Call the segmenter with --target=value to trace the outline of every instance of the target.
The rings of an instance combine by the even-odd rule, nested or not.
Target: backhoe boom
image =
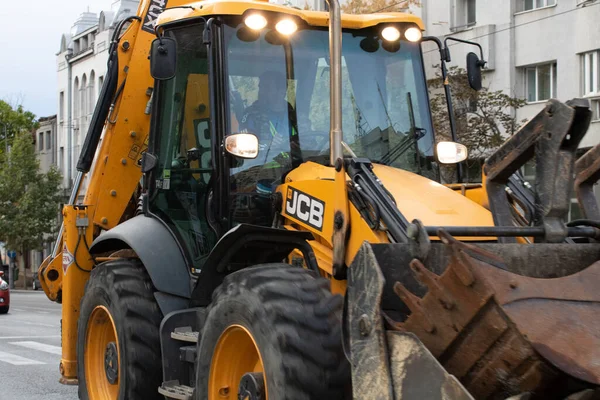
[[[141,0],[136,15],[118,23],[110,49],[107,74],[98,99],[77,166],[78,171],[69,204],[63,210],[64,221],[54,252],[40,265],[39,276],[41,285],[49,299],[62,303],[62,344],[63,354],[60,367],[63,382],[72,383],[76,381],[76,347],[79,306],[89,274],[95,262],[89,252],[89,245],[102,231],[110,229],[134,215],[141,176],[140,161],[143,152],[147,150],[150,121],[148,106],[151,101],[154,82],[149,72],[148,56],[151,42],[155,38],[153,22],[167,4],[167,0]],[[75,204],[80,190],[80,184],[87,178],[88,184],[82,206]],[[177,6],[185,2],[181,0],[169,0],[169,6]]]

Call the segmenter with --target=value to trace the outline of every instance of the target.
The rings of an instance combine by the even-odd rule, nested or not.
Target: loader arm
[[[150,74],[148,57],[151,43],[155,36],[153,22],[167,5],[167,0],[141,0],[135,17],[129,17],[117,25],[109,51],[108,69],[77,165],[77,172],[69,202],[63,209],[63,223],[53,252],[41,265],[38,273],[41,284],[48,298],[62,304],[62,356],[60,367],[62,383],[76,383],[76,346],[79,306],[89,274],[95,262],[89,252],[89,244],[104,230],[108,230],[134,215],[139,184],[142,176],[140,161],[142,154],[147,148],[150,125],[150,114],[154,81]],[[85,177],[89,180],[82,205],[75,204]],[[169,0],[169,7],[185,3],[179,0]]]

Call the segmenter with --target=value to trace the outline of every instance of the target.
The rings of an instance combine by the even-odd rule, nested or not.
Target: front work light
[[[296,32],[297,28],[297,24],[291,19],[286,18],[281,20],[277,23],[275,28],[279,33],[283,35],[288,36]]]
[[[381,34],[383,38],[387,41],[393,42],[398,40],[400,37],[400,32],[397,28],[393,27],[387,27],[382,30]]]
[[[247,27],[253,30],[260,30],[264,28],[267,24],[267,21],[265,17],[259,14],[250,14],[245,18],[244,22]]]
[[[417,42],[418,41],[422,38],[422,34],[421,30],[415,27],[412,27],[407,29],[404,33],[405,38],[409,41],[413,42]]]
[[[442,141],[437,144],[436,148],[438,161],[443,164],[455,164],[465,160],[468,154],[466,146],[455,142],[447,141]]]

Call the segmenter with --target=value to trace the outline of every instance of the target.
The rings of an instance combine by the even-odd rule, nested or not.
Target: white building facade
[[[426,27],[426,34],[443,39],[448,36],[474,41],[482,46],[487,65],[484,74],[484,85],[492,91],[500,90],[509,95],[526,100],[527,104],[518,110],[511,110],[517,121],[528,120],[542,110],[548,99],[554,98],[564,102],[574,98],[587,98],[592,108],[592,121],[586,135],[580,144],[580,154],[600,143],[600,22],[600,0],[423,0],[420,12]],[[453,65],[464,67],[466,54],[471,51],[477,52],[476,48],[455,42],[450,48]],[[439,54],[429,46],[424,58],[429,77],[436,73],[432,66],[439,63]],[[569,216],[572,220],[581,216],[577,201],[573,196]],[[524,171],[527,179],[533,179],[533,173],[527,166]],[[600,199],[600,186],[596,185],[596,192]]]
[[[73,26],[70,33],[66,33],[61,37],[60,48],[57,54],[57,65],[58,77],[57,81],[58,103],[57,125],[58,129],[57,152],[58,167],[63,175],[63,185],[67,198],[71,191],[73,182],[77,173],[76,166],[104,79],[107,67],[109,45],[116,23],[137,12],[139,0],[115,0],[110,11],[102,11],[99,15],[84,11]],[[79,192],[78,201],[82,201],[88,182],[86,177]]]
[[[582,96],[590,100],[593,111],[593,121],[581,145],[584,149],[600,142],[600,72],[599,68],[600,46],[600,0],[423,0],[420,12],[426,26],[426,34],[441,37],[452,36],[477,42],[483,47],[488,69],[484,73],[485,85],[491,90],[501,90],[510,95],[527,100],[527,104],[516,112],[516,120],[529,119],[542,109],[549,97],[565,101]],[[453,65],[464,66],[466,53],[475,49],[470,46],[459,44],[451,47]],[[427,54],[426,67],[439,62],[435,51]]]

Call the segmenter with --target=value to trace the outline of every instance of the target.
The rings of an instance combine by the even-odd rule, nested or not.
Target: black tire
[[[5,306],[7,307],[0,307],[0,314],[4,314],[8,313],[9,309],[9,306]]]
[[[162,382],[162,372],[159,333],[159,327],[162,316],[154,297],[154,288],[145,269],[139,261],[126,259],[104,262],[91,272],[81,303],[78,327],[77,355],[80,399],[88,400],[88,394],[85,376],[84,351],[88,321],[93,310],[99,305],[107,308],[115,324],[119,345],[120,361],[119,382],[120,386],[118,400],[139,400],[162,399],[157,390]]]
[[[343,297],[330,293],[330,282],[305,269],[292,267],[287,264],[264,264],[228,275],[221,286],[215,290],[198,347],[197,371],[195,400],[206,400],[212,356],[218,340],[223,332],[231,325],[242,325],[251,333],[262,357],[270,400],[303,400],[322,399],[333,400],[345,398],[350,382],[349,365],[343,352],[341,337],[341,316]]]

